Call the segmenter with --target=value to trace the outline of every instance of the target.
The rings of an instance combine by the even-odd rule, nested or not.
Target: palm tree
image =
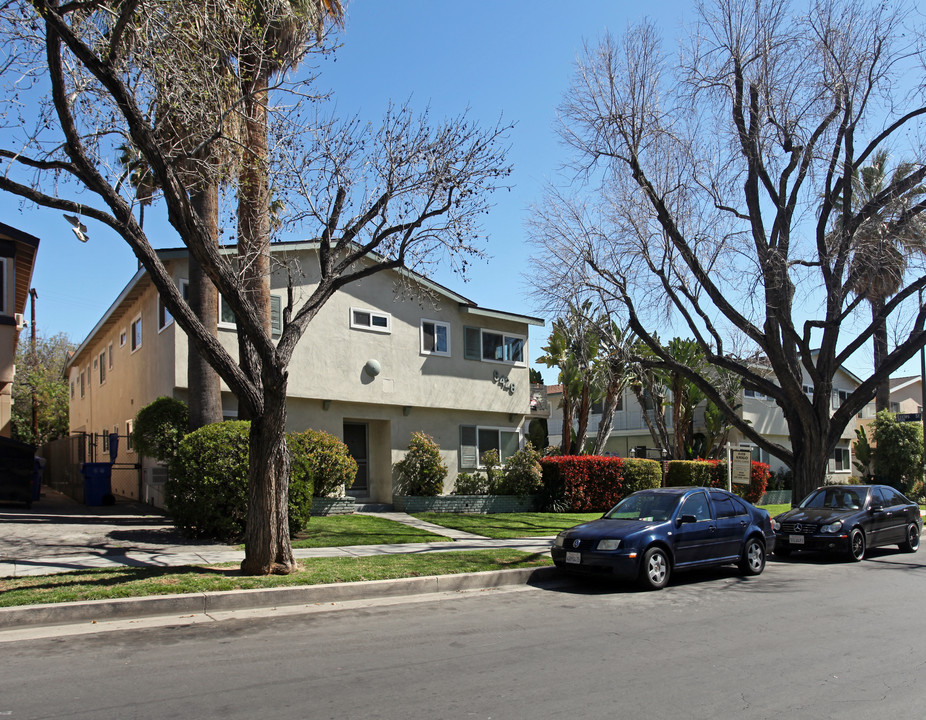
[[[901,163],[889,174],[887,152],[882,150],[875,154],[871,165],[862,168],[853,176],[849,214],[837,217],[837,228],[842,229],[855,222],[859,223],[853,234],[847,288],[870,303],[873,324],[874,370],[878,370],[888,353],[888,338],[886,318],[883,311],[886,303],[902,286],[909,258],[913,253],[926,253],[926,224],[920,215],[908,216],[906,212],[926,190],[926,186],[917,186],[907,192],[897,193],[895,189],[916,167],[909,163]],[[890,410],[890,382],[886,380],[878,386],[875,397],[877,411]]]

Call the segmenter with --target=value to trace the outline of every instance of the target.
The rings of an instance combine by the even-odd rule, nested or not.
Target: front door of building
[[[369,497],[369,426],[365,423],[359,423],[345,422],[343,426],[343,438],[350,454],[357,463],[358,469],[355,481],[351,487],[347,489],[347,494],[356,497]]]

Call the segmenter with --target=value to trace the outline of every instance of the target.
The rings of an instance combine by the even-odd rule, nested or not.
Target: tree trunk
[[[271,335],[270,266],[270,208],[269,197],[267,103],[268,96],[266,75],[260,74],[247,85],[243,100],[245,133],[245,150],[242,157],[238,193],[238,269],[249,298],[256,308],[266,333]],[[247,347],[251,344],[239,333],[240,362],[243,370],[250,377],[257,377],[262,373],[255,363],[255,354]],[[239,409],[239,416],[248,420],[248,409]]]
[[[573,404],[564,384],[563,387],[562,406],[563,414],[563,423],[561,445],[561,454],[567,456],[572,454],[572,424],[573,418],[572,414]]]
[[[276,369],[263,373],[263,411],[252,418],[249,439],[249,486],[245,551],[245,557],[240,570],[247,575],[287,574],[296,569],[289,533],[288,510],[290,459],[285,436],[287,413],[286,408],[287,374]]]
[[[888,353],[888,336],[886,320],[882,318],[876,325],[873,335],[874,352],[873,356],[875,373],[881,366]],[[875,397],[876,411],[890,410],[890,380],[887,378],[877,386]],[[873,321],[880,315],[886,302],[883,298],[872,298],[870,301]]]
[[[188,389],[189,427],[191,431],[203,426],[222,421],[221,381],[218,374],[196,349],[192,342],[188,342]],[[214,285],[193,256],[189,253],[189,305],[199,320],[210,333],[217,336],[218,310],[218,294]],[[190,195],[194,209],[208,228],[210,238],[218,245],[218,184],[210,183]]]
[[[574,454],[584,454],[586,441],[587,430],[591,406],[590,399],[590,393],[588,385],[583,385],[578,411],[578,424],[576,436],[576,445],[573,449]]]
[[[613,418],[617,405],[617,401],[619,394],[622,390],[620,379],[613,379],[607,386],[605,397],[603,401],[602,412],[595,443],[593,450],[593,454],[597,456],[601,455],[611,434],[613,425]]]

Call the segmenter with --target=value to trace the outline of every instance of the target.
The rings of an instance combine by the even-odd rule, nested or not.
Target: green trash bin
[[[88,506],[101,506],[106,504],[106,496],[111,496],[111,475],[112,463],[84,463],[81,468],[84,479],[84,504]]]

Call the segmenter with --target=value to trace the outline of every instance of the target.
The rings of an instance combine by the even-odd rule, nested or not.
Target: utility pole
[[[34,445],[38,445],[38,402],[35,384],[35,377],[38,365],[36,345],[36,307],[37,291],[32,287],[29,292],[31,299],[31,345],[32,367],[31,397],[32,401],[32,437]]]

